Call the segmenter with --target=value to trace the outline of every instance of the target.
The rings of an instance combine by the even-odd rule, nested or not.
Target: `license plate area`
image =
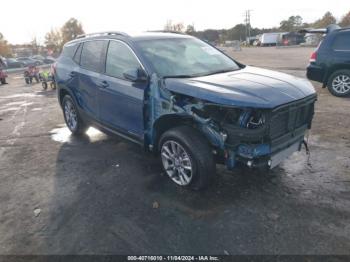
[[[297,142],[287,148],[277,153],[271,157],[271,161],[270,170],[278,165],[285,159],[295,152],[299,150],[300,142]]]

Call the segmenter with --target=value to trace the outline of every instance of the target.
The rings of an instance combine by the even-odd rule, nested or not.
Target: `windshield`
[[[160,39],[142,40],[137,42],[145,57],[152,65],[157,74],[162,77],[191,77],[208,75],[217,73],[237,70],[239,67],[234,61],[211,46],[200,40],[195,38],[172,38],[168,39]]]

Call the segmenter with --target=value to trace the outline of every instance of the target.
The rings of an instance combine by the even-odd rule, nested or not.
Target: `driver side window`
[[[107,53],[106,64],[106,74],[110,76],[118,78],[125,79],[123,75],[124,72],[130,69],[135,69],[140,68],[140,65],[134,54],[127,45],[117,41],[110,41]]]

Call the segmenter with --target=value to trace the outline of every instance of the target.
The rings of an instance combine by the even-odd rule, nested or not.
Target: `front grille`
[[[304,126],[305,128],[310,126],[314,110],[315,97],[311,97],[276,108],[272,112],[269,130],[269,135],[272,140],[276,139],[284,135],[290,133],[293,137],[294,132]]]

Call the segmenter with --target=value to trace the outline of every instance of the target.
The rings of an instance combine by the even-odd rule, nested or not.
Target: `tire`
[[[44,90],[47,90],[48,85],[47,82],[42,82],[42,86]]]
[[[189,187],[195,190],[199,190],[207,187],[215,176],[215,163],[211,148],[208,142],[200,132],[189,126],[179,126],[166,131],[161,137],[159,143],[159,151],[163,167],[167,175],[177,184],[184,187]]]
[[[333,96],[342,97],[349,96],[350,94],[350,70],[345,69],[343,70],[338,70],[336,71],[329,77],[327,85],[328,89]]]
[[[72,98],[68,95],[67,95],[63,98],[62,103],[63,113],[66,124],[69,129],[72,133],[74,135],[82,135],[84,134],[88,127],[82,120],[79,114],[75,104]]]
[[[0,83],[4,85],[5,83],[6,85],[6,79],[4,78],[0,78]]]

